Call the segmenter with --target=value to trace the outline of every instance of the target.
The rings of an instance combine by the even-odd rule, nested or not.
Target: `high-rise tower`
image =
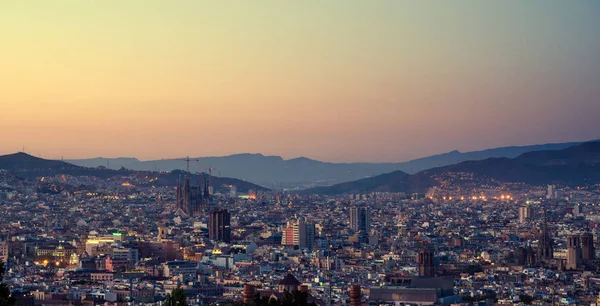
[[[419,251],[418,257],[419,271],[419,276],[428,277],[433,277],[434,275],[434,253],[433,249],[428,248],[424,248]]]
[[[581,247],[578,234],[569,234],[567,241],[567,261],[566,268],[569,270],[573,270],[577,269],[580,263],[581,251]]]
[[[366,206],[362,206],[360,207],[352,207],[350,211],[350,228],[356,232],[362,231],[367,234],[370,232],[370,208]]]
[[[522,206],[520,207],[519,208],[519,222],[523,224],[524,223],[531,219],[532,215],[532,210],[530,206]]]
[[[307,222],[306,218],[299,218],[294,222],[288,222],[287,226],[283,230],[282,245],[296,245],[302,248],[312,249],[315,241],[316,232],[314,223]]]
[[[594,236],[591,232],[586,232],[581,235],[582,260],[594,260],[595,258]]]
[[[361,304],[361,287],[358,285],[352,285],[350,288],[349,292],[350,300],[350,306],[360,306]]]
[[[220,241],[227,243],[231,242],[230,214],[227,209],[225,209],[217,209],[210,212],[209,218],[209,239]]]

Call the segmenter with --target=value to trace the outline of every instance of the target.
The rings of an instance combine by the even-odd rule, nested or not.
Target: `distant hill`
[[[412,174],[432,168],[455,164],[466,161],[473,161],[486,159],[496,157],[514,158],[524,153],[530,152],[559,150],[581,144],[586,142],[569,142],[567,143],[561,143],[545,144],[522,146],[514,146],[489,149],[478,151],[464,152],[460,152],[456,150],[446,153],[422,158],[409,161],[404,163],[400,163],[403,171]]]
[[[480,160],[492,157],[503,157],[512,158],[527,152],[547,150],[558,150],[577,145],[583,142],[564,143],[498,148],[480,151],[466,152],[453,151],[446,153],[422,158],[400,163],[337,163],[323,162],[303,157],[287,160],[277,156],[267,156],[260,154],[241,154],[219,157],[199,157],[197,162],[190,162],[191,172],[204,172],[209,167],[216,168],[217,173],[231,177],[235,177],[258,184],[271,187],[297,187],[326,186],[344,182],[357,180],[395,171],[401,171],[412,174],[428,169],[454,164],[470,160]],[[117,169],[123,167],[130,169],[148,171],[154,170],[167,171],[185,168],[185,160],[181,159],[169,159],[145,161],[141,161],[135,158],[94,158],[90,159],[67,160],[67,162],[84,167],[95,167],[102,166]]]
[[[401,192],[422,192],[431,187],[440,185],[437,179],[453,173],[472,173],[474,181],[494,180],[501,182],[522,182],[535,185],[554,184],[561,184],[574,186],[579,185],[600,183],[600,142],[589,142],[559,150],[555,150],[528,152],[513,158],[491,158],[483,160],[462,162],[457,164],[430,169],[411,175],[398,171],[385,174],[366,179],[324,187],[305,190],[306,193],[327,194],[360,193],[376,191]]]
[[[306,158],[298,158],[286,160],[278,156],[267,156],[260,154],[237,154],[223,157],[209,157],[189,158],[197,161],[190,162],[190,168],[192,172],[205,172],[210,167],[215,169],[213,174],[235,177],[258,184],[266,186],[280,187],[301,186],[310,184],[329,185],[342,181],[346,181],[369,177],[396,169],[397,167],[390,163],[380,164],[358,163],[331,163],[318,161]],[[126,159],[122,158],[114,159],[95,158],[80,160],[68,160],[68,162],[78,165],[87,167],[108,166],[112,169],[123,167],[130,169],[149,171],[149,170],[170,171],[176,169],[183,169],[187,166],[183,158],[146,161],[139,161],[135,159]]]
[[[43,159],[20,152],[18,153],[0,156],[0,169],[6,170],[19,177],[26,178],[36,178],[46,176],[52,176],[62,174],[76,176],[88,176],[102,178],[107,178],[129,176],[146,176],[150,175],[159,178],[152,184],[156,186],[176,186],[177,180],[185,174],[180,170],[164,172],[139,171],[122,168],[118,170],[110,169],[103,167],[84,167],[71,164],[63,161]],[[211,176],[212,186],[235,185],[240,192],[246,192],[251,189],[256,190],[268,190],[265,188],[256,184],[233,178]]]
[[[58,170],[72,170],[83,169],[81,167],[61,161],[55,160],[49,160],[36,157],[30,155],[22,152],[0,156],[0,169],[8,170],[12,172],[25,171],[38,171],[51,169]]]

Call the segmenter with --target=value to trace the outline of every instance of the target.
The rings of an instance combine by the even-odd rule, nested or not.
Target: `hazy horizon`
[[[495,2],[323,1],[206,2],[187,0],[172,2],[149,0],[111,1],[64,1],[0,1],[0,36],[4,37],[0,54],[0,152],[25,151],[51,159],[128,156],[146,160],[187,156],[219,156],[248,152],[282,156],[287,159],[301,156],[323,161],[346,162],[400,162],[459,149],[463,152],[508,146],[592,140],[598,138],[600,110],[600,17],[600,1],[499,1]]]
[[[242,152],[220,155],[200,155],[178,156],[173,156],[144,159],[133,156],[99,156],[77,157],[64,156],[56,157],[44,156],[34,151],[27,151],[26,146],[24,153],[34,156],[46,159],[53,159],[57,160],[61,159],[68,160],[85,160],[99,158],[109,159],[130,158],[136,159],[142,162],[160,160],[169,160],[191,158],[214,158],[225,157],[235,155],[243,155],[247,154],[252,155],[262,155],[268,157],[272,156],[276,157],[280,157],[285,160],[289,160],[299,158],[306,158],[322,162],[341,163],[399,163],[408,162],[417,159],[449,153],[453,151],[458,151],[461,153],[465,153],[481,151],[493,149],[513,147],[520,147],[538,145],[545,145],[563,143],[568,143],[587,142],[600,140],[600,137],[597,138],[584,140],[577,140],[561,142],[542,143],[520,144],[503,146],[499,146],[479,149],[469,150],[452,149],[448,151],[440,152],[425,156],[421,156],[405,160],[379,161],[357,161],[347,160],[337,161],[316,159],[309,156],[285,156],[274,154],[265,154],[261,152]],[[3,155],[18,153],[23,152],[23,149],[12,152],[0,152],[0,156]]]

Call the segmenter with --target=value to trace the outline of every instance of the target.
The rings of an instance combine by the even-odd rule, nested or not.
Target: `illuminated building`
[[[70,244],[56,243],[48,243],[36,247],[35,252],[36,257],[43,258],[52,258],[53,260],[60,261],[68,262],[71,260],[72,254],[76,253],[76,248]]]
[[[98,253],[98,249],[103,247],[107,245],[112,245],[113,243],[122,241],[122,233],[114,233],[109,236],[89,236],[85,244],[85,250],[88,255],[94,256]]]
[[[519,208],[519,222],[523,224],[524,223],[531,219],[532,215],[532,208],[529,206],[522,206],[520,207]]]
[[[283,229],[282,241],[282,245],[294,245],[294,228],[290,226],[288,226]]]
[[[315,224],[306,222],[306,218],[300,218],[293,223],[288,222],[287,226],[283,230],[282,245],[296,245],[302,248],[312,249],[314,245],[316,232],[315,228]]]

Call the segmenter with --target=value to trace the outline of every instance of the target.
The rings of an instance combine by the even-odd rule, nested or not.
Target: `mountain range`
[[[398,163],[336,163],[319,161],[303,157],[286,160],[279,156],[267,156],[260,154],[238,154],[220,157],[200,157],[190,158],[190,168],[192,172],[206,172],[209,167],[214,168],[218,176],[224,175],[240,179],[264,186],[273,187],[285,187],[292,188],[296,187],[327,186],[343,182],[352,181],[395,171],[402,171],[410,174],[414,174],[424,170],[458,163],[471,160],[481,160],[493,157],[500,157],[513,158],[527,152],[547,150],[558,150],[581,144],[583,142],[571,142],[537,145],[504,147],[479,151],[465,152],[453,151],[446,153]],[[184,158],[141,161],[135,158],[93,158],[89,159],[75,159],[66,161],[72,164],[87,167],[97,167],[102,166],[112,169],[118,169],[123,168],[144,171],[169,171],[177,169],[185,169],[186,165]]]
[[[177,180],[184,175],[184,172],[176,170],[165,172],[135,171],[137,170],[120,169],[118,170],[101,167],[84,167],[57,160],[51,160],[39,158],[22,152],[0,156],[0,168],[22,178],[34,178],[57,175],[86,176],[102,178],[106,178],[130,176],[137,176],[141,177],[148,176],[156,177],[156,180],[151,183],[155,186],[173,186],[177,184]],[[267,190],[266,188],[249,182],[233,178],[212,176],[211,181],[213,186],[218,187],[222,186],[235,185],[240,192],[246,192],[249,190]],[[193,179],[197,180],[197,176],[194,174]]]
[[[556,184],[574,186],[600,183],[600,142],[589,142],[558,150],[552,150],[536,151],[524,153],[514,158],[490,158],[482,160],[468,161],[446,166],[429,169],[411,175],[402,171],[397,171],[365,179],[328,186],[309,189],[303,192],[307,193],[326,194],[363,193],[376,191],[393,192],[424,192],[429,188],[450,182],[452,186],[472,184],[476,186],[484,183],[488,185],[496,183],[517,182],[535,185]]]

